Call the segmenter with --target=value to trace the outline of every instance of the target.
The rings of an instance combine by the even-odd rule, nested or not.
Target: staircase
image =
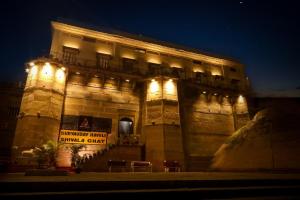
[[[130,165],[130,161],[137,160],[135,161],[144,160],[144,149],[143,151],[144,146],[138,145],[117,145],[104,150],[95,154],[90,158],[85,160],[82,164],[82,170],[88,172],[108,172],[108,169],[107,164],[108,160],[126,160],[127,162],[127,170],[129,170]]]

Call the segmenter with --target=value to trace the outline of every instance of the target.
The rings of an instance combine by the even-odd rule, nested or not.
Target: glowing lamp
[[[48,78],[52,76],[52,69],[51,65],[47,62],[43,67],[42,71],[42,75],[46,78]]]
[[[29,73],[30,70],[27,68],[25,69],[26,73]]]
[[[31,68],[30,73],[30,74],[32,78],[36,76],[38,71],[37,65],[36,67],[35,65]]]
[[[172,79],[169,79],[166,84],[165,86],[166,88],[167,93],[173,94],[175,89],[174,84]]]
[[[32,68],[34,66],[34,62],[30,62],[29,64]]]
[[[128,79],[124,80],[127,82],[130,82],[130,80]]]
[[[79,73],[81,72],[76,72],[77,75],[81,74]]]
[[[65,75],[63,70],[62,69],[58,69],[56,72],[56,77],[57,81],[62,82],[64,81]]]
[[[239,95],[238,99],[238,103],[244,103],[244,97],[241,95]]]
[[[206,94],[206,91],[201,92],[204,94]]]
[[[153,79],[152,80],[150,84],[150,91],[151,93],[155,93],[159,91],[159,86],[158,82]]]
[[[65,67],[61,67],[61,68],[64,72],[66,69]]]

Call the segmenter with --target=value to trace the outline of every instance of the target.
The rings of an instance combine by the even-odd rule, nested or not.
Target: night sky
[[[300,48],[300,27],[299,6],[296,1],[253,1],[247,0],[241,1],[229,0],[219,1],[215,0],[203,1],[158,1],[154,0],[148,1],[101,1],[76,0],[62,1],[21,1],[12,0],[1,2],[1,69],[1,81],[16,81],[23,80],[24,74],[24,63],[33,58],[50,53],[51,32],[50,21],[59,18],[71,19],[88,25],[103,26],[136,34],[140,34],[160,40],[178,44],[216,54],[232,57],[245,64],[247,74],[255,91],[261,96],[300,96],[300,70],[299,66]]]

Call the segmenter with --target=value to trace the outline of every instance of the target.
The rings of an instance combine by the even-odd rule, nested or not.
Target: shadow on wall
[[[260,170],[300,170],[300,137],[298,124],[300,120],[300,101],[295,99],[291,100],[275,99],[277,100],[264,100],[263,104],[265,108],[257,113],[247,124],[232,134],[218,150],[215,154],[211,168],[215,170],[230,171],[247,171],[251,170],[255,171]]]

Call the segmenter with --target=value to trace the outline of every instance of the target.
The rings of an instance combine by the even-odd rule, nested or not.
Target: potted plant
[[[54,141],[50,140],[46,143],[39,147],[35,147],[33,150],[34,156],[38,165],[38,167],[39,169],[47,167],[55,167],[56,163],[56,145]]]
[[[74,144],[70,147],[71,155],[71,166],[75,171],[76,173],[80,173],[82,169],[81,162],[82,164],[81,160],[82,162],[81,155],[80,157],[79,153],[82,149],[86,147],[85,145],[81,144]]]

